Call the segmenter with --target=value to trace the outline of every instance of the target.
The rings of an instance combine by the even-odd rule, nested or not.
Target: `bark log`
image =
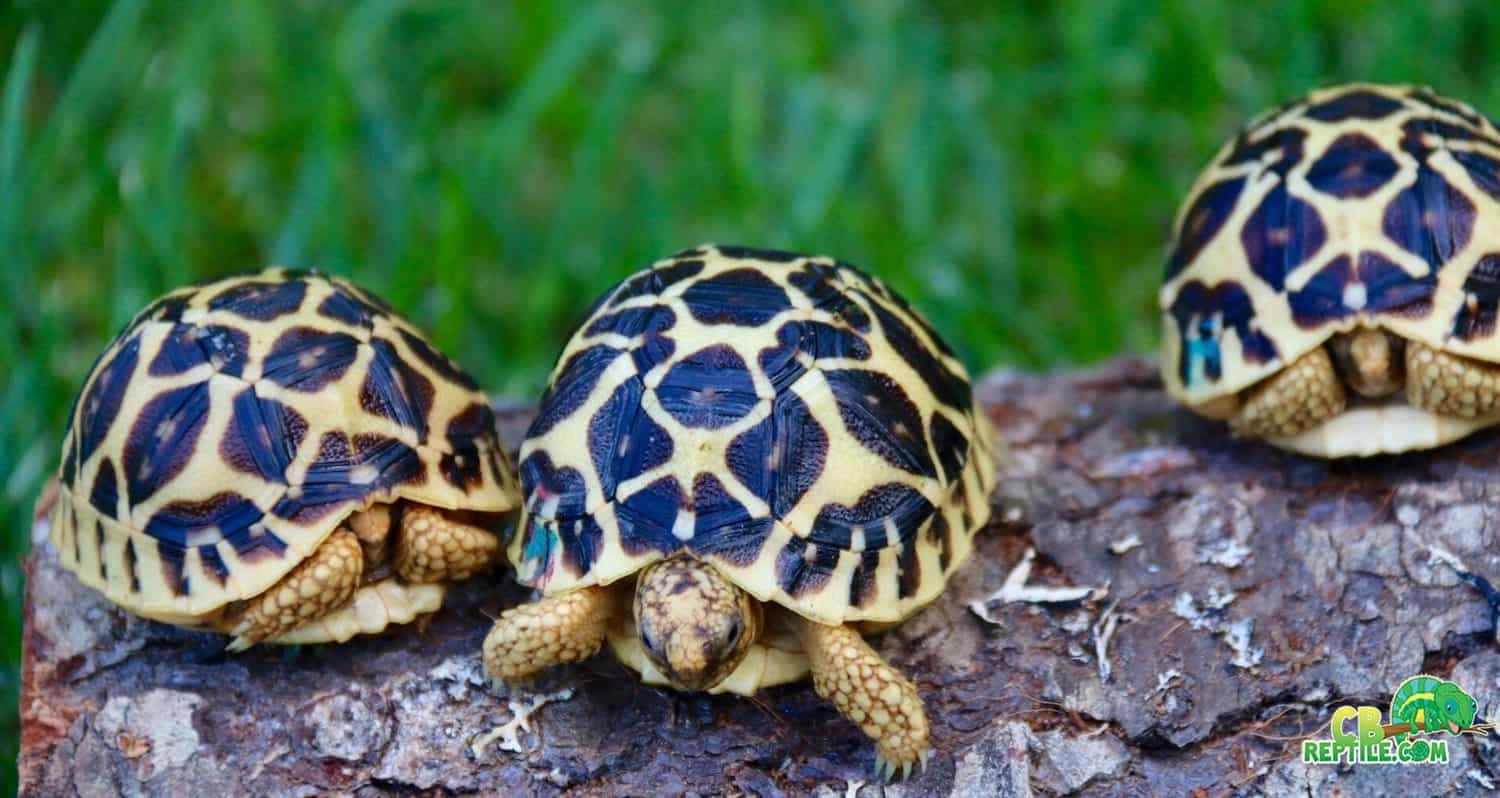
[[[755,700],[680,694],[641,685],[607,656],[551,674],[526,690],[494,689],[483,679],[477,650],[492,615],[526,596],[503,576],[466,583],[431,621],[341,646],[221,654],[222,639],[142,621],[112,607],[60,569],[39,522],[28,570],[20,775],[25,794],[66,795],[752,794],[757,795],[1119,795],[1322,794],[1336,785],[1355,795],[1489,794],[1500,781],[1500,749],[1487,738],[1451,738],[1449,765],[1337,768],[1299,764],[1300,739],[1324,728],[1336,703],[1385,704],[1401,680],[1422,671],[1459,681],[1491,719],[1500,696],[1500,663],[1485,602],[1435,550],[1492,580],[1499,579],[1496,435],[1486,433],[1434,453],[1335,463],[1308,460],[1242,441],[1173,407],[1144,361],[1126,358],[1087,372],[1046,376],[994,374],[980,385],[985,407],[1008,442],[995,521],[939,602],[876,641],[877,648],[918,682],[933,722],[934,757],[927,771],[904,785],[873,785],[869,742],[805,684],[768,690]],[[1037,602],[1057,593],[1009,589],[1013,602],[988,602],[1031,547],[1037,551],[1030,587],[1107,586],[1107,592],[1071,601]],[[507,440],[516,441],[528,413],[514,407],[501,414]]]

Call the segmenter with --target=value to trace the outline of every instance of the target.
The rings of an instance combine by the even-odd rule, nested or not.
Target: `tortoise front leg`
[[[497,619],[483,644],[483,666],[494,678],[506,682],[526,681],[541,671],[554,666],[584,660],[594,655],[601,647],[616,604],[609,588],[595,586],[575,590],[507,610]]]
[[[876,769],[881,778],[890,779],[899,770],[904,778],[915,763],[925,765],[928,754],[929,726],[919,694],[911,681],[881,658],[857,631],[846,626],[829,626],[798,617],[796,625],[798,634],[809,658],[815,690],[819,695],[832,701],[839,711],[876,742]]]
[[[490,530],[466,522],[458,514],[425,505],[408,503],[401,514],[401,529],[395,542],[394,565],[396,572],[408,583],[426,583],[456,581],[487,570],[501,561],[503,555],[500,537]]]
[[[231,651],[242,651],[261,641],[277,637],[337,609],[348,601],[362,580],[364,563],[359,540],[353,532],[341,527],[325,540],[314,552],[268,589],[248,602],[239,613],[225,621],[226,632],[235,636],[227,648]]]

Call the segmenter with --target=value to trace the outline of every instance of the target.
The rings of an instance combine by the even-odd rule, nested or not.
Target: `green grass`
[[[1222,139],[1257,109],[1322,83],[1355,78],[1425,82],[1500,113],[1494,54],[1500,46],[1500,4],[1261,0],[1252,12],[1191,0],[1138,2],[980,3],[763,3],[732,17],[721,3],[493,3],[482,0],[164,4],[132,0],[57,3],[33,0],[0,10],[0,254],[0,689],[0,757],[14,748],[21,578],[31,500],[55,464],[70,397],[100,348],[138,307],[176,283],[280,261],[350,274],[405,310],[496,392],[533,396],[581,309],[614,280],[662,255],[708,239],[831,252],[880,274],[925,310],[973,366],[1084,363],[1155,342],[1154,290],[1167,229],[1179,196]]]

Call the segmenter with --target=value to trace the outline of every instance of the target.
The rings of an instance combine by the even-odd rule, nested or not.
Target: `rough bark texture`
[[[1436,546],[1492,580],[1500,576],[1495,537],[1500,476],[1495,434],[1481,435],[1437,453],[1326,464],[1243,443],[1171,406],[1145,362],[1122,360],[1086,373],[1043,377],[995,374],[981,386],[986,406],[1009,443],[995,521],[941,601],[876,641],[879,649],[919,683],[933,721],[934,756],[928,771],[884,795],[1133,795],[1307,794],[1393,795],[1488,794],[1500,779],[1500,749],[1488,738],[1455,738],[1448,766],[1333,768],[1297,764],[1298,738],[1320,731],[1337,703],[1385,704],[1400,680],[1423,671],[1459,681],[1491,718],[1500,699],[1500,667],[1485,603],[1431,552]],[[805,684],[765,691],[757,701],[681,694],[643,686],[606,656],[550,675],[526,691],[493,689],[481,675],[478,651],[489,615],[525,597],[502,577],[466,584],[432,621],[342,646],[221,655],[222,640],[137,620],[107,604],[59,568],[40,527],[29,570],[20,773],[24,791],[34,795],[341,794],[631,794],[877,795],[871,745]],[[1107,596],[1066,603],[991,603],[987,623],[970,606],[998,590],[1029,546],[1038,551],[1032,586],[1108,585]],[[503,413],[505,431],[514,442],[526,413]],[[1099,640],[1113,615],[1116,626],[1101,666]]]

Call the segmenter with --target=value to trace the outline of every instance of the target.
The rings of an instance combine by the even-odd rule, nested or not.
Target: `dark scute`
[[[293,327],[278,337],[264,361],[263,378],[289,389],[309,393],[318,391],[331,382],[341,379],[357,357],[360,341],[353,336],[339,332],[328,332],[308,327]]]
[[[63,457],[59,472],[63,481],[70,485],[76,485],[79,477],[77,472],[78,460],[78,454],[77,431],[69,429],[66,434]]]
[[[552,516],[544,516],[545,520],[573,520],[585,515],[587,499],[586,484],[581,473],[571,467],[557,468],[545,451],[537,451],[532,453],[521,462],[519,469],[522,492],[528,507],[535,511],[553,497],[557,497],[559,501]]]
[[[181,550],[187,547],[192,533],[203,530],[216,530],[222,539],[243,541],[249,538],[249,528],[262,520],[264,513],[253,501],[231,490],[215,494],[204,501],[179,500],[168,503],[153,514],[146,524],[145,533],[159,542]],[[235,544],[236,551],[241,551],[240,544]]]
[[[849,327],[860,332],[868,332],[870,324],[869,315],[850,296],[841,285],[838,269],[827,264],[809,261],[788,277],[789,281],[797,290],[801,291],[814,306],[833,315]]]
[[[897,316],[887,311],[875,302],[870,305],[879,321],[882,332],[887,341],[909,366],[914,369],[938,401],[954,409],[965,410],[971,405],[970,387],[966,379],[950,370],[930,349],[923,345],[908,326]]]
[[[809,540],[823,547],[844,550],[850,549],[852,530],[857,527],[864,529],[864,550],[876,550],[890,546],[909,544],[920,527],[933,512],[934,506],[914,488],[898,483],[889,483],[876,486],[865,492],[852,508],[838,503],[831,503],[824,506],[815,519]],[[887,521],[892,521],[899,535],[899,540],[888,540]]]
[[[179,322],[190,301],[191,294],[169,294],[154,301],[134,317],[122,335],[128,335],[147,323],[155,321],[173,323]]]
[[[1177,232],[1171,252],[1167,261],[1164,281],[1170,280],[1194,261],[1205,246],[1216,236],[1232,213],[1243,190],[1246,179],[1242,176],[1219,181],[1208,187],[1196,196],[1184,216],[1181,229]]]
[[[1304,112],[1308,117],[1325,122],[1337,122],[1354,118],[1369,120],[1378,120],[1401,110],[1404,106],[1401,100],[1366,90],[1352,90],[1308,107]]]
[[[1425,88],[1415,88],[1407,96],[1436,109],[1455,115],[1477,128],[1482,125],[1481,117],[1461,104],[1440,96]]]
[[[1500,253],[1489,253],[1481,258],[1465,280],[1463,287],[1466,301],[1461,303],[1454,320],[1453,336],[1467,342],[1491,336],[1496,328],[1497,311],[1500,307]],[[1474,300],[1472,305],[1467,301],[1470,296]]]
[[[652,371],[657,365],[670,359],[675,352],[676,346],[675,341],[659,332],[648,329],[640,345],[632,349],[630,353],[638,374],[645,375]]]
[[[138,570],[138,557],[133,538],[127,538],[124,547],[124,561],[131,592],[139,593],[141,589]]]
[[[794,598],[822,589],[838,564],[838,550],[823,546],[816,547],[810,562],[807,558],[807,541],[794,537],[787,541],[775,557],[775,580],[787,594]]]
[[[351,326],[368,330],[373,328],[373,319],[381,314],[379,310],[359,297],[351,293],[335,290],[320,303],[317,309],[318,314]]]
[[[271,510],[276,515],[300,524],[314,523],[350,502],[361,501],[371,494],[388,491],[404,483],[417,483],[426,477],[423,464],[416,450],[396,439],[372,434],[357,435],[351,442],[343,433],[329,432],[322,435],[318,457],[309,467],[299,491],[288,491]],[[354,484],[351,480],[353,468],[372,468],[374,477],[368,484]]]
[[[220,447],[221,456],[233,468],[239,471],[257,475],[268,482],[286,484],[285,472],[295,458],[308,429],[308,421],[295,410],[273,399],[259,397],[252,385],[236,395],[233,404],[233,414],[227,425]]]
[[[487,404],[476,402],[469,405],[450,420],[446,435],[450,452],[440,457],[440,468],[445,479],[456,488],[468,492],[484,483],[483,456],[476,442],[491,437],[495,424],[492,410]]]
[[[1313,188],[1325,194],[1341,198],[1364,198],[1376,192],[1393,178],[1399,170],[1399,164],[1374,141],[1360,134],[1348,133],[1334,141],[1308,170],[1307,179]]]
[[[863,337],[854,331],[815,321],[802,322],[801,349],[816,359],[826,359],[833,358],[866,360],[870,358],[872,353],[868,344]]]
[[[1260,161],[1264,168],[1284,177],[1294,166],[1302,160],[1307,132],[1296,127],[1282,127],[1258,138],[1253,138],[1250,134],[1258,131],[1243,133],[1235,139],[1233,146],[1222,162],[1225,167]],[[1274,152],[1274,158],[1266,157]]]
[[[1409,119],[1402,126],[1403,137],[1400,143],[1403,149],[1422,159],[1438,147],[1446,148],[1447,142],[1487,142],[1486,137],[1473,128],[1455,124],[1437,118],[1427,117]]]
[[[661,404],[678,422],[687,427],[701,429],[718,429],[732,424],[748,415],[759,401],[751,374],[743,360],[732,347],[720,344],[701,349],[675,364],[654,390]]]
[[[1183,340],[1179,363],[1179,376],[1185,385],[1192,385],[1192,369],[1195,362],[1202,361],[1205,378],[1210,382],[1217,382],[1222,376],[1220,338],[1225,330],[1233,330],[1237,333],[1246,361],[1252,363],[1268,363],[1280,357],[1274,343],[1261,332],[1250,326],[1256,312],[1249,295],[1239,283],[1231,280],[1220,283],[1211,288],[1195,279],[1182,286],[1169,311]],[[1215,333],[1208,322],[1221,316],[1223,326]]]
[[[350,471],[360,464],[350,440],[343,432],[325,432],[320,438],[318,455],[308,469],[300,489],[300,495],[296,500],[284,495],[272,509],[273,514],[301,523],[311,523],[331,512],[343,503],[362,500],[373,487],[350,483]]]
[[[476,441],[490,439],[495,433],[495,420],[491,407],[483,402],[472,402],[451,419],[446,430],[446,436],[449,443],[454,448],[471,445]]]
[[[776,572],[778,583],[787,594],[795,598],[821,589],[827,584],[838,561],[839,550],[824,546],[817,546],[811,561],[806,558],[808,542],[799,537],[792,537],[777,555]]]
[[[361,406],[367,411],[388,419],[399,425],[416,431],[419,442],[425,443],[428,435],[428,419],[432,407],[435,391],[432,381],[410,365],[389,341],[377,338],[369,342],[375,351],[359,394]]]
[[[913,545],[907,545],[901,549],[898,559],[898,596],[903,599],[909,598],[915,595],[921,583],[921,566],[917,547]]]
[[[148,369],[151,376],[169,376],[182,373],[205,363],[212,363],[216,372],[237,377],[241,375],[249,353],[249,336],[244,331],[219,325],[202,325],[176,324],[167,335]]]
[[[728,258],[746,260],[758,260],[783,263],[791,262],[807,256],[801,254],[777,250],[734,245],[718,245],[713,247],[722,255]]]
[[[879,562],[880,552],[868,550],[860,554],[860,561],[851,575],[849,602],[851,606],[863,608],[868,606],[875,597],[877,586],[875,576],[879,568]]]
[[[125,442],[122,460],[129,504],[138,506],[181,472],[193,455],[211,406],[207,382],[184,386],[161,393],[146,404],[134,421]]]
[[[670,329],[676,324],[676,315],[669,307],[657,305],[642,307],[632,307],[599,316],[593,320],[585,330],[585,335],[592,336],[613,333],[629,338],[634,337],[648,331],[658,334]]]
[[[538,413],[527,433],[527,438],[535,438],[544,435],[584,404],[592,393],[603,372],[623,351],[604,345],[595,345],[578,352],[570,357],[548,388],[542,400]]]
[[[1314,207],[1289,193],[1283,180],[1266,195],[1242,227],[1241,242],[1253,271],[1277,292],[1284,291],[1285,276],[1318,253],[1327,239],[1323,223]]]
[[[562,553],[562,563],[564,567],[572,570],[575,574],[580,575],[587,572],[597,560],[602,547],[603,531],[591,515],[578,519],[558,523],[558,535]]]
[[[609,304],[611,308],[637,296],[659,295],[673,285],[697,275],[705,267],[701,260],[685,260],[674,262],[642,272],[626,280],[614,295]]]
[[[119,518],[118,491],[118,480],[114,463],[110,458],[106,457],[100,462],[90,494],[90,503],[101,515],[111,518]]]
[[[951,562],[952,554],[952,528],[944,514],[936,511],[931,517],[931,521],[926,530],[925,537],[939,548],[939,568],[946,573]]]
[[[934,413],[930,423],[929,435],[941,466],[943,478],[947,481],[952,482],[960,478],[960,474],[968,459],[969,439],[941,413]]]
[[[621,545],[628,554],[637,555],[650,551],[669,553],[680,549],[685,544],[672,534],[672,528],[679,512],[686,504],[681,487],[674,477],[662,477],[621,501],[616,502],[616,515],[620,528]]]
[[[460,386],[468,390],[477,391],[479,387],[472,377],[451,360],[433,347],[428,341],[403,329],[398,328],[398,333],[403,341],[425,365],[447,381]]]
[[[693,478],[693,547],[698,546],[716,535],[729,535],[735,537],[745,531],[749,524],[759,525],[759,519],[753,519],[744,504],[733,498],[714,474],[700,474]]]
[[[105,554],[105,531],[101,520],[95,519],[95,550],[98,556],[98,570],[100,579],[104,581],[108,581],[108,569]]]
[[[209,307],[213,310],[223,310],[252,320],[268,321],[297,311],[305,297],[307,285],[303,279],[293,279],[283,282],[265,282],[257,281],[242,283],[225,290],[209,300]]]
[[[203,545],[198,547],[200,559],[204,566],[204,573],[222,587],[226,584],[229,571],[227,566],[216,546],[212,545]]]
[[[666,463],[675,450],[670,434],[641,409],[640,402],[643,390],[638,379],[633,378],[621,384],[589,422],[588,440],[591,459],[599,478],[604,497],[613,498],[616,485]]]
[[[185,571],[186,548],[158,540],[156,544],[164,582],[176,596],[186,596],[191,594],[191,585],[190,580]]]
[[[1415,279],[1401,267],[1377,252],[1367,251],[1360,254],[1359,265],[1359,278],[1366,286],[1367,297],[1365,311],[1400,315],[1410,318],[1422,318],[1431,311],[1437,284],[1437,275],[1431,272]]]
[[[770,462],[774,470],[768,477],[775,492],[766,499],[777,517],[784,517],[798,504],[822,473],[826,465],[829,446],[828,434],[801,399],[794,393],[789,392],[779,395],[774,405],[771,420],[774,425],[769,440],[761,444],[761,448],[779,446],[779,456],[773,460],[767,455],[762,462]],[[757,490],[756,495],[767,496],[764,492]],[[739,470],[732,469],[738,478]],[[748,488],[750,483],[742,478]]]
[[[723,556],[727,551],[741,557],[751,548],[757,554],[770,527],[770,518],[753,518],[742,504],[728,493],[716,475],[701,472],[693,482],[693,509],[696,517],[692,545],[697,550],[711,549]],[[741,540],[747,537],[754,539],[750,541]]]
[[[692,248],[685,249],[670,255],[668,259],[675,260],[690,258],[700,258],[709,252],[706,247],[700,246]]]
[[[1345,255],[1340,255],[1317,273],[1299,290],[1290,293],[1289,299],[1295,323],[1305,329],[1311,329],[1344,317],[1353,312],[1345,306],[1343,299],[1345,286],[1355,279],[1351,259]]]
[[[758,269],[744,268],[727,271],[695,283],[685,291],[682,298],[694,318],[703,324],[724,324],[753,327],[767,323],[778,314],[792,307],[784,289]]]
[[[1450,155],[1463,166],[1475,184],[1495,200],[1500,201],[1500,160],[1477,152],[1450,150]],[[1495,146],[1500,150],[1500,142],[1496,142]]]
[[[1473,232],[1476,210],[1471,201],[1446,181],[1437,171],[1424,164],[1418,170],[1416,181],[1397,195],[1386,208],[1382,223],[1382,231],[1399,246],[1426,260],[1434,274],[1467,245]]]
[[[860,370],[828,370],[823,373],[838,403],[840,414],[846,429],[860,444],[892,465],[917,475],[932,477],[937,475],[928,451],[924,424],[919,410],[900,385],[884,373]]]
[[[80,397],[75,427],[79,438],[76,463],[85,463],[103,442],[119,413],[123,398],[130,384],[139,359],[140,339],[132,336],[106,364],[97,368],[97,375],[87,392]]]
[[[802,321],[791,321],[783,324],[777,329],[777,345],[764,348],[759,352],[757,359],[762,372],[770,382],[774,390],[780,393],[802,376],[808,369],[796,358],[802,347],[802,340],[805,333]]]

